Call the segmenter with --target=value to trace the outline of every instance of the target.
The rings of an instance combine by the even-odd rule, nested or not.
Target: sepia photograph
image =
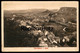
[[[42,51],[40,52],[45,51],[79,51],[79,29],[78,25],[79,21],[77,20],[79,20],[78,13],[79,12],[78,1],[2,1],[1,4],[1,16],[2,14],[1,19],[2,17],[1,23],[2,27],[1,25],[1,43],[2,51],[5,52],[14,51],[12,52],[16,51],[18,52],[22,51],[25,52],[29,52],[34,51],[32,52],[38,51]]]

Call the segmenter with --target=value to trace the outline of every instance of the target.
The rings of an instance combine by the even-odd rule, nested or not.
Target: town
[[[76,13],[76,8],[72,7],[62,7],[58,10],[49,10],[47,9],[39,11],[40,9],[35,11],[29,12],[24,13],[24,11],[18,11],[20,12],[14,11],[10,11],[12,12],[5,11],[4,16],[4,37],[5,45],[3,46],[8,47],[76,47],[77,45],[77,28]]]

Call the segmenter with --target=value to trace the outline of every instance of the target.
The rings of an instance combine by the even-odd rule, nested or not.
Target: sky
[[[78,2],[76,1],[67,1],[69,2],[65,1],[3,1],[2,4],[2,9],[7,10],[19,10],[32,9],[59,9],[61,7],[76,7],[77,9],[78,5]]]

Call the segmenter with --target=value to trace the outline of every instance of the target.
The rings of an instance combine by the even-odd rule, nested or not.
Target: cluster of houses
[[[50,21],[47,19],[36,19],[38,18],[31,20],[33,21],[27,20],[23,20],[19,19],[15,21],[18,22],[20,27],[21,27],[21,30],[24,31],[29,31],[28,35],[29,34],[33,34],[35,36],[39,36],[38,39],[40,48],[41,47],[50,47],[51,46],[55,47],[58,46],[56,47],[62,46],[60,44],[62,44],[67,41],[68,43],[70,39],[66,36],[65,35],[61,41],[61,38],[56,36],[53,31],[54,30],[54,26],[52,25],[48,25],[50,24],[45,25],[44,22],[48,23]],[[14,20],[16,16],[17,15],[13,15],[13,16],[14,17],[9,20]],[[65,32],[67,27],[64,27],[63,30]],[[66,19],[62,19],[64,25],[65,20]],[[71,24],[76,24],[74,23],[68,22]],[[59,22],[59,24],[60,24],[60,23]],[[62,23],[61,24],[62,26]],[[62,42],[63,43],[61,43],[61,42]]]

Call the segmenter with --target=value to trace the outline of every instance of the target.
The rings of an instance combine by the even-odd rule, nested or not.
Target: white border
[[[42,51],[46,51],[47,52],[47,51],[79,51],[79,25],[78,24],[79,24],[79,21],[78,20],[79,20],[79,16],[78,16],[79,15],[78,12],[79,12],[79,7],[78,6],[79,5],[79,2],[78,1],[70,1],[70,2],[74,2],[74,3],[77,2],[77,47],[58,47],[58,48],[54,48],[54,47],[48,47],[48,49],[44,49],[44,47],[42,47],[42,49],[34,49],[33,47],[4,47],[4,17],[3,17],[3,14],[4,14],[3,10],[5,9],[3,7],[5,5],[3,4],[4,2],[8,2],[8,1],[3,1],[1,2],[2,6],[1,6],[1,14],[2,16],[1,16],[1,41],[2,43],[1,42],[2,52],[36,52],[39,51],[42,52]],[[25,1],[14,1],[14,2],[25,2]],[[53,2],[63,2],[63,1],[53,1]],[[33,1],[26,1],[26,2],[33,2]],[[12,1],[9,1],[9,2],[12,2]],[[44,2],[47,2],[47,1],[44,1]],[[67,1],[64,1],[64,2],[67,2]],[[48,2],[50,2],[49,0]],[[34,1],[34,2],[36,2]],[[38,1],[37,1],[38,2]],[[40,1],[41,2],[41,1]],[[43,1],[42,1],[43,2]],[[52,1],[51,1],[52,2]]]

